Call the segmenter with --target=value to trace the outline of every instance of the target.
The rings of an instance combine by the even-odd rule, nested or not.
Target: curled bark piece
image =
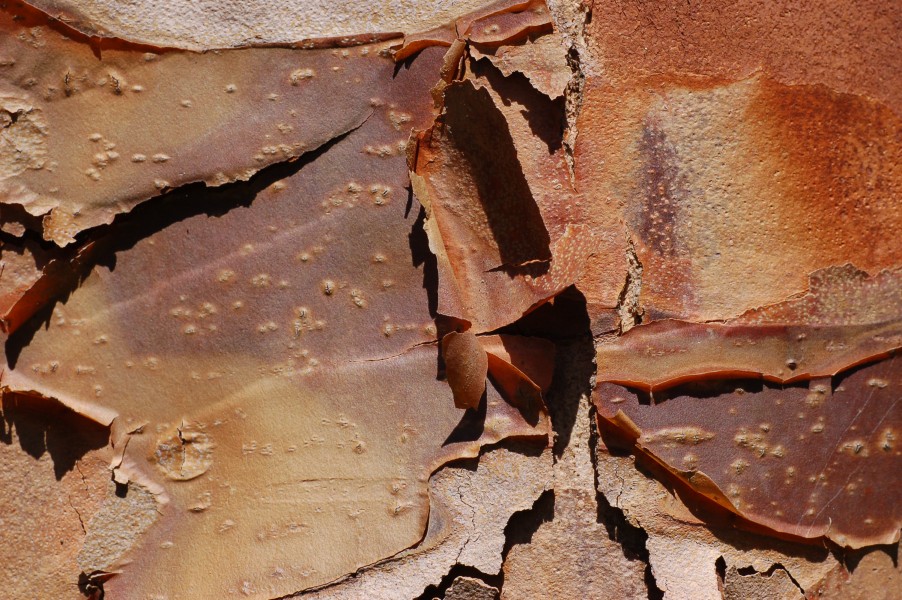
[[[489,353],[489,372],[493,380],[502,391],[503,396],[513,405],[519,408],[527,415],[534,415],[545,408],[541,388],[530,379],[521,371],[509,363]]]
[[[555,346],[550,342],[542,339],[503,335],[479,338],[488,356],[488,375],[507,401],[519,409],[530,422],[537,422],[540,413],[547,410],[543,397],[550,386],[554,368]]]
[[[23,240],[21,244],[5,240],[0,248],[0,295],[0,322],[7,331],[15,327],[11,324],[25,320],[20,317],[21,312],[21,301],[23,297],[41,278],[44,266],[51,258],[48,254],[39,244]]]
[[[507,78],[488,63],[470,61],[465,79],[442,87],[443,113],[432,128],[420,134],[413,162],[414,192],[427,209],[427,232],[438,259],[438,313],[470,321],[476,333],[485,333],[514,322],[572,284],[582,272],[589,254],[608,245],[596,238],[583,221],[580,199],[571,186],[562,147],[560,126],[564,105],[554,103],[520,78]]]
[[[109,570],[122,571],[103,585],[111,597],[137,589],[160,595],[274,597],[321,585],[406,549],[421,540],[429,512],[426,482],[430,474],[449,461],[477,455],[481,446],[510,437],[547,441],[548,416],[531,424],[490,385],[483,405],[461,417],[446,383],[436,379],[437,348],[429,286],[424,288],[425,241],[419,236],[418,205],[406,203],[407,165],[403,148],[411,128],[425,128],[434,118],[430,90],[442,65],[442,50],[429,48],[394,76],[389,69],[369,91],[372,115],[361,125],[301,162],[219,189],[187,189],[159,201],[168,211],[118,223],[97,244],[103,247],[85,281],[54,307],[48,321],[19,331],[6,345],[8,367],[1,378],[4,387],[52,396],[74,410],[113,427],[116,479],[158,491],[166,501],[159,518]],[[199,541],[211,549],[200,562],[193,553]],[[219,211],[185,210],[192,200]],[[210,580],[210,569],[229,575]]]
[[[644,395],[613,384],[601,384],[594,394],[600,417],[623,432],[622,415],[633,425],[627,439],[633,441],[635,451],[656,461],[695,490],[746,519],[786,535],[811,539],[826,537],[843,546],[854,547],[898,542],[902,516],[899,511],[902,467],[902,456],[897,441],[902,415],[897,406],[902,373],[897,356],[843,374],[832,385],[829,379],[802,386],[779,387],[750,381],[696,383],[655,395],[652,405]]]
[[[503,44],[507,44],[523,39],[529,35],[551,31],[552,21],[550,12],[545,0],[529,0],[524,2],[508,3],[511,7],[506,10],[474,19],[475,12],[458,21],[457,27],[461,35],[473,43],[485,46],[497,46]]]
[[[492,335],[490,336],[480,336],[480,342],[487,352],[499,360],[506,362],[532,381],[538,389],[545,393],[550,388],[554,372],[556,349],[554,343],[542,338],[513,335]]]
[[[598,380],[649,390],[659,390],[690,380],[717,378],[761,378],[782,384],[833,376],[859,365],[885,358],[902,346],[902,270],[887,270],[871,276],[851,265],[822,269],[811,274],[809,292],[780,303],[755,309],[725,323],[697,323],[663,320],[635,327],[612,344],[603,344],[598,349]]]
[[[389,80],[395,64],[383,54],[386,44],[362,46],[349,50],[297,50],[274,48],[195,54],[187,52],[148,52],[132,48],[108,50],[98,60],[89,44],[68,38],[28,13],[20,16],[14,7],[0,12],[0,53],[9,64],[0,72],[0,114],[13,116],[1,135],[14,138],[14,143],[0,147],[0,203],[20,205],[32,215],[44,217],[43,236],[59,245],[70,244],[79,231],[112,221],[115,216],[162,192],[196,181],[212,186],[248,178],[265,166],[297,158],[360,125],[374,111],[370,94],[346,94],[346,89],[379,89],[379,82]],[[196,84],[197,72],[204,72],[204,85]],[[334,100],[324,105],[323,96]]]
[[[462,409],[471,409],[477,407],[485,391],[488,362],[487,354],[473,332],[450,332],[442,338],[442,355],[445,363],[447,379],[453,393],[455,406]]]
[[[30,0],[31,4],[76,30],[105,44],[115,43],[118,39],[150,45],[199,51],[250,46],[294,45],[306,47],[326,44],[336,46],[356,45],[384,39],[387,31],[395,38],[403,34],[427,30],[473,11],[482,11],[488,0],[466,0],[451,2],[431,0],[400,4],[392,1],[364,2],[360,0],[314,0],[297,5],[270,0],[254,0],[242,3],[239,11],[212,1],[165,0],[151,5],[126,5],[105,0],[76,1],[70,0]]]
[[[902,318],[884,324],[822,327],[812,326],[699,324],[681,321],[664,320],[633,328],[615,344],[600,346],[598,352],[598,380],[649,390],[660,390],[688,381],[703,379],[758,378],[780,383],[790,383],[832,376],[858,365],[884,358],[902,346]]]
[[[504,116],[496,108],[486,89],[478,90],[469,82],[448,85],[444,93],[444,117],[440,128],[433,129],[427,143],[420,145],[417,160],[420,169],[425,172],[432,189],[433,211],[446,240],[453,265],[468,260],[476,263],[472,268],[476,271],[521,267],[528,264],[550,260],[549,237],[538,208],[523,174]],[[464,258],[467,251],[473,258]]]
[[[0,251],[3,266],[0,275],[0,292],[3,298],[0,310],[0,329],[7,334],[13,333],[47,305],[77,286],[85,264],[89,264],[95,256],[97,245],[89,242],[77,248],[50,251],[29,240],[23,240],[21,244],[4,242]]]

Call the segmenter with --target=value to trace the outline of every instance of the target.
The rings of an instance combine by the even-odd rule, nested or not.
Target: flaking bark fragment
[[[735,320],[715,324],[663,321],[638,326],[616,340],[599,344],[596,399],[600,417],[622,432],[627,444],[659,461],[698,491],[748,519],[785,534],[809,538],[825,536],[839,544],[853,547],[898,541],[900,522],[896,476],[901,456],[895,444],[900,415],[894,400],[899,370],[897,354],[902,337],[899,308],[902,286],[897,269],[870,275],[847,264],[811,273],[809,291],[780,303],[751,310]],[[718,404],[717,412],[708,411],[712,401]]]
[[[374,89],[394,68],[391,59],[384,56],[385,42],[347,49],[298,50],[271,48],[198,54],[179,51],[149,52],[131,48],[109,50],[98,57],[85,42],[65,37],[47,21],[13,4],[0,13],[0,54],[10,62],[0,75],[0,112],[18,117],[1,130],[4,142],[0,147],[0,203],[21,205],[32,215],[44,217],[42,236],[62,246],[73,242],[78,232],[110,221],[117,215],[154,196],[186,184],[201,181],[212,187],[247,178],[267,165],[292,160],[359,126],[373,111],[372,98],[364,93],[346,94],[345,89]],[[205,74],[202,86],[196,80],[198,70]],[[321,97],[334,99],[324,106]]]
[[[555,33],[540,36],[535,39],[528,39],[516,45],[506,45],[485,54],[480,52],[478,43],[470,51],[475,59],[484,58],[490,61],[508,78],[516,72],[525,75],[536,89],[553,100],[563,97],[573,74],[567,61],[563,37]]]
[[[722,600],[723,594],[719,584],[716,563],[722,557],[725,567],[743,569],[751,567],[758,572],[767,572],[776,565],[782,565],[803,589],[809,590],[839,563],[826,549],[795,544],[752,533],[738,531],[727,525],[705,525],[690,511],[691,499],[675,493],[637,469],[632,458],[612,453],[601,442],[596,457],[598,489],[613,507],[621,509],[630,523],[645,530],[648,535],[646,545],[655,582],[664,593],[664,600],[691,599]]]
[[[375,57],[377,85],[369,85],[365,121],[268,185],[224,186],[222,192],[185,190],[203,200],[222,200],[224,211],[214,218],[201,212],[146,232],[141,222],[112,228],[85,281],[63,302],[56,303],[46,327],[25,332],[10,344],[4,386],[49,395],[103,423],[123,423],[115,440],[117,480],[145,487],[166,501],[161,515],[110,568],[118,573],[103,585],[111,596],[139,588],[158,594],[270,597],[321,585],[412,546],[421,538],[429,515],[427,476],[449,461],[477,455],[480,447],[512,436],[545,444],[550,426],[545,415],[529,422],[490,384],[481,406],[462,414],[454,407],[450,387],[436,379],[437,334],[416,237],[418,205],[406,206],[407,167],[403,147],[413,127],[423,128],[435,117],[429,91],[439,74],[442,50],[426,49],[394,76],[392,64]],[[214,548],[205,561],[195,561],[192,551],[200,539]],[[212,569],[230,576],[212,579],[205,576]],[[369,151],[386,145],[390,152]]]
[[[266,597],[305,590],[320,598],[410,598],[448,585],[457,564],[493,574],[501,569],[503,525],[553,485],[556,517],[506,554],[503,596],[644,596],[639,562],[606,536],[585,477],[647,537],[648,562],[666,599],[880,594],[898,573],[869,554],[876,576],[849,572],[824,550],[777,539],[855,546],[898,542],[900,317],[898,175],[899,115],[893,23],[882,6],[772,7],[755,0],[722,7],[598,2],[592,8],[553,1],[554,18],[539,0],[502,0],[473,9],[469,2],[426,15],[430,2],[401,13],[345,0],[327,14],[367,15],[373,30],[310,11],[253,0],[240,17],[220,9],[198,26],[197,7],[170,0],[131,19],[100,1],[35,0],[52,18],[18,4],[0,15],[12,35],[0,52],[0,200],[4,200],[0,314],[8,339],[2,385],[34,408],[52,398],[109,428],[111,443],[100,451],[114,479],[86,503],[68,494],[85,542],[78,554],[82,591]],[[210,121],[159,134],[176,148],[133,160],[175,169],[176,178],[114,173],[123,142],[93,129],[89,140],[102,146],[83,175],[110,188],[69,205],[39,188],[79,161],[54,160],[57,136],[95,117],[98,93],[109,93],[113,125],[134,125],[129,110],[166,120],[148,96],[178,88],[134,79],[175,62],[175,74],[213,73],[225,96],[206,104]],[[577,329],[586,321],[597,339],[597,420],[605,441],[634,453],[635,460],[598,449],[592,474],[585,398],[573,424],[551,390],[554,344],[511,334],[542,320],[563,290],[579,297]],[[192,181],[224,186],[221,194],[182,186],[179,199],[223,202],[223,211],[173,218],[160,228],[129,225],[92,229],[150,197]],[[442,467],[510,437],[533,440],[534,446],[487,452],[465,468]],[[197,55],[161,49],[283,44],[293,46]],[[254,136],[273,124],[292,144],[263,146]],[[550,434],[549,411],[555,418],[557,461],[537,454]],[[294,134],[278,112],[289,104],[305,106]],[[259,164],[295,162],[276,177],[255,177]],[[33,243],[34,231],[60,246],[78,240],[77,249]],[[261,110],[243,95],[260,96],[279,106]],[[587,361],[564,370],[589,380]],[[209,551],[203,565],[190,550],[200,541]],[[271,69],[313,55],[324,60]],[[599,568],[581,578],[586,556]],[[171,209],[173,196],[147,208]],[[128,140],[145,142],[142,126]]]
[[[73,29],[99,42],[113,44],[118,40],[155,46],[199,51],[254,46],[293,45],[304,47],[326,44],[334,46],[351,46],[383,40],[387,31],[397,38],[404,33],[423,31],[483,7],[486,0],[443,1],[430,0],[407,3],[349,0],[331,1],[315,0],[298,5],[271,0],[255,0],[242,3],[240,9],[226,8],[216,1],[191,2],[183,0],[166,0],[149,5],[141,3],[130,5],[107,1],[31,0],[31,4]]]
[[[902,517],[898,510],[902,453],[896,440],[902,423],[896,409],[900,370],[896,356],[842,375],[832,385],[828,379],[805,386],[780,387],[748,381],[698,383],[655,395],[652,403],[636,392],[613,384],[600,384],[595,393],[600,417],[620,429],[615,413],[627,415],[636,428],[633,451],[659,462],[674,475],[688,482],[692,489],[743,517],[779,533],[808,539],[827,538],[840,545],[854,548],[898,542]],[[711,403],[717,403],[717,410],[712,412]]]
[[[442,357],[444,361],[448,382],[453,392],[455,406],[464,409],[472,409],[477,408],[485,391],[488,368],[488,356],[475,335],[471,332],[449,332],[442,340]]]
[[[583,270],[587,259],[600,242],[583,223],[581,203],[570,183],[563,147],[563,103],[555,103],[531,87],[527,79],[518,73],[507,78],[487,61],[468,60],[459,80],[441,87],[442,112],[433,127],[419,134],[411,177],[415,193],[427,210],[426,230],[438,261],[438,313],[469,321],[477,333],[492,331],[516,321],[571,285]],[[498,226],[499,219],[492,215],[502,215],[507,227]],[[504,141],[499,147],[497,135]]]
[[[434,474],[430,480],[430,496],[434,499],[425,538],[417,546],[317,591],[296,595],[311,600],[390,600],[419,597],[428,586],[437,586],[443,577],[457,564],[467,565],[488,574],[500,571],[505,529],[512,513],[530,508],[538,497],[551,486],[552,455],[549,449],[539,455],[515,447],[511,449],[501,448],[482,454],[474,470],[448,466]]]
[[[557,440],[553,485],[553,509],[533,533],[512,529],[509,534],[514,542],[505,558],[502,600],[551,596],[557,598],[591,598],[595,600],[638,600],[650,597],[643,578],[645,563],[625,549],[609,532],[607,523],[602,522],[596,497],[591,441],[590,401],[586,393],[588,384],[577,365],[586,354],[577,343],[563,346],[557,357],[563,377],[556,381],[547,399],[558,431],[568,433]],[[565,425],[572,421],[572,429]]]

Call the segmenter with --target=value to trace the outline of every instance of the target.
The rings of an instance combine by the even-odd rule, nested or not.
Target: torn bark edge
[[[620,409],[611,419],[604,416],[596,409],[596,422],[600,436],[607,447],[633,455],[637,468],[650,474],[680,500],[692,514],[708,527],[734,528],[756,534],[806,545],[831,546],[834,550],[843,549],[855,550],[876,545],[894,544],[900,541],[900,528],[890,533],[885,538],[871,539],[856,538],[844,533],[842,545],[830,537],[829,527],[820,533],[809,535],[780,531],[766,524],[748,518],[735,506],[710,477],[700,471],[680,471],[672,468],[664,461],[642,446],[639,440],[642,434],[641,429]]]
[[[488,375],[491,380],[502,393],[503,398],[530,418],[535,418],[535,414],[540,413],[547,414],[548,410],[543,398],[541,388],[530,378],[516,367],[495,354],[487,351],[488,361]]]
[[[180,45],[161,45],[149,43],[139,38],[125,38],[94,26],[86,16],[76,8],[70,6],[65,10],[57,8],[53,14],[36,6],[27,0],[21,0],[21,8],[36,24],[45,25],[74,40],[88,45],[96,57],[101,58],[103,50],[122,50],[160,54],[170,52],[183,52],[202,53],[212,51],[247,48],[274,48],[307,49],[342,48],[404,39],[405,33],[400,31],[378,32],[366,32],[358,34],[339,36],[329,36],[305,38],[290,42],[256,43],[252,42],[226,46],[204,46],[188,43]]]
[[[441,357],[445,366],[445,375],[454,395],[455,407],[462,409],[477,409],[485,391],[487,378],[491,381],[507,403],[518,409],[530,423],[537,423],[540,415],[548,415],[548,410],[543,398],[543,393],[551,384],[550,378],[543,377],[542,386],[536,383],[532,377],[513,364],[516,359],[505,349],[501,336],[478,336],[469,331],[451,331],[443,336],[441,343]],[[554,346],[546,343],[546,347],[536,349],[545,356],[545,360],[550,364],[554,364]]]
[[[475,335],[471,332],[452,332],[446,334],[442,339],[441,345],[442,357],[444,361],[446,377],[453,394],[455,406],[460,409],[472,409],[477,408],[486,390],[486,378],[488,371],[488,357]]]
[[[416,543],[393,555],[358,568],[354,571],[329,582],[309,588],[305,588],[281,597],[274,600],[286,600],[290,598],[302,598],[310,594],[325,591],[356,579],[365,572],[381,565],[388,565],[395,561],[409,557],[421,551],[425,552],[440,545],[444,539],[430,539],[428,523],[434,516],[433,511],[446,513],[447,509],[442,504],[433,502],[433,497],[429,491],[429,513],[427,517],[427,523],[422,536]],[[486,442],[475,447],[470,444],[472,450],[453,459],[437,463],[430,471],[429,479],[442,469],[460,467],[476,464],[483,455],[500,448],[523,454],[527,453],[521,442],[529,443],[542,440],[544,436],[509,436]],[[553,488],[547,485],[534,502],[532,507],[512,513],[505,530],[505,546],[502,552],[502,557],[506,556],[508,535],[507,530],[511,520],[517,515],[531,512],[548,494],[553,494]],[[459,567],[459,563],[454,563],[448,573],[442,576],[442,582]],[[439,587],[434,584],[429,584],[424,589],[424,594],[434,587]],[[541,453],[551,446],[540,447],[536,445],[535,449]],[[485,578],[487,574],[482,573],[480,578]],[[427,596],[421,595],[417,600]],[[503,579],[503,575],[499,574],[499,578]]]
[[[12,334],[51,301],[66,294],[67,290],[71,290],[78,286],[87,275],[83,267],[92,262],[96,255],[97,246],[92,240],[74,250],[62,249],[57,257],[51,258],[43,268],[37,281],[22,294],[0,319],[0,330],[7,335]]]
[[[422,33],[406,35],[398,46],[393,49],[395,62],[403,61],[427,47],[434,46],[450,47],[457,41],[470,41],[475,25],[492,18],[510,14],[516,14],[542,7],[548,12],[544,0],[499,0],[478,11],[458,18],[446,24]],[[504,36],[490,42],[484,41],[479,43],[488,47],[495,47],[523,39],[536,32],[550,30],[552,25],[549,13],[547,20],[538,24],[527,24],[509,29]],[[488,25],[487,29],[491,29],[493,25]]]
[[[443,128],[444,97],[446,89],[453,83],[461,81],[468,63],[472,58],[469,53],[469,41],[458,38],[448,44],[449,49],[445,55],[440,80],[432,90],[435,115],[434,123],[424,130],[413,130],[406,145],[406,152],[411,190],[425,211],[424,229],[429,243],[429,249],[437,258],[439,277],[439,292],[443,286],[452,286],[453,294],[442,294],[446,301],[456,304],[452,307],[446,305],[440,316],[472,326],[467,309],[456,301],[464,297],[453,267],[448,257],[444,240],[434,214],[433,201],[426,178],[417,173],[421,159],[420,144],[430,144],[434,130]],[[540,307],[571,286],[579,277],[556,285],[556,289],[546,290],[546,295],[529,306],[516,318],[522,318]],[[568,223],[564,233],[554,244],[554,249],[568,248],[578,235],[586,233],[586,226]],[[520,267],[538,264],[548,265],[553,263],[555,252],[551,251],[552,258],[525,262],[515,266]],[[541,5],[548,12],[544,1],[531,0],[526,7]],[[503,265],[493,270],[504,270],[511,265]],[[492,332],[484,329],[479,331],[480,335]],[[481,89],[485,86],[474,84],[474,89]],[[551,27],[550,18],[546,24]],[[459,316],[468,314],[468,318]],[[507,323],[498,327],[512,324]]]
[[[25,330],[38,327],[50,313],[41,316],[41,312],[50,309],[55,302],[64,302],[104,259],[118,251],[125,238],[127,245],[135,243],[132,234],[141,239],[162,228],[190,216],[224,208],[229,211],[244,201],[227,202],[222,206],[217,201],[211,205],[204,201],[182,204],[174,212],[175,217],[164,217],[158,225],[154,218],[161,203],[172,212],[172,203],[179,195],[192,193],[201,185],[212,193],[228,194],[236,186],[249,186],[248,193],[255,193],[277,181],[285,178],[364,125],[372,114],[371,109],[352,127],[294,157],[268,165],[258,170],[247,179],[211,186],[204,182],[188,183],[138,203],[130,211],[117,214],[111,223],[86,229],[77,235],[85,241],[62,248],[52,246],[57,255],[46,264],[38,278],[0,318],[0,331],[6,334],[6,361],[16,352],[9,349],[26,344],[34,332]],[[151,233],[143,231],[145,226],[151,227]],[[0,373],[0,384],[4,379]]]
[[[814,365],[797,371],[789,370],[790,376],[782,376],[779,372],[740,368],[736,366],[698,366],[694,365],[680,373],[660,378],[625,376],[624,371],[637,372],[641,369],[621,369],[619,373],[599,368],[596,381],[615,384],[648,392],[662,391],[691,381],[743,379],[754,379],[780,385],[788,385],[835,377],[856,368],[893,358],[902,352],[902,346],[898,346],[898,335],[892,329],[902,329],[902,318],[869,326],[833,326],[834,329],[855,328],[866,330],[866,335],[879,342],[870,351],[857,354],[850,352],[840,356],[843,360]],[[667,328],[692,330],[698,328],[717,333],[719,337],[709,336],[707,340],[724,341],[720,361],[729,351],[728,341],[735,331],[755,331],[763,337],[767,335],[779,339],[791,339],[796,336],[785,334],[791,327],[783,325],[731,325],[727,323],[699,323],[669,319],[662,319],[645,325],[641,335],[647,335],[653,328],[662,329]],[[610,357],[614,352],[628,354],[639,363],[647,359],[633,349],[618,346],[617,341],[625,338],[616,337],[613,343],[598,345],[597,359]],[[700,343],[686,352],[710,350]],[[827,326],[811,326],[812,329],[828,330]]]

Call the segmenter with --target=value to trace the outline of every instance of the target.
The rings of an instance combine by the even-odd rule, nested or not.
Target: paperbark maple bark
[[[16,0],[0,6],[0,326],[3,332],[0,420],[0,569],[8,598],[330,598],[347,599],[898,598],[902,593],[898,551],[902,513],[902,170],[902,12],[883,2],[646,2],[642,0],[540,0],[248,2]]]

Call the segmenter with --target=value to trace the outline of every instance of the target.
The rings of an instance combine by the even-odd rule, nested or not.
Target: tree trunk
[[[637,0],[511,0],[246,3],[13,1],[0,9],[0,319],[4,337],[0,463],[5,598],[259,598],[356,599],[899,598],[902,591],[897,555],[902,519],[902,408],[902,221],[901,12],[878,1],[647,3]]]

